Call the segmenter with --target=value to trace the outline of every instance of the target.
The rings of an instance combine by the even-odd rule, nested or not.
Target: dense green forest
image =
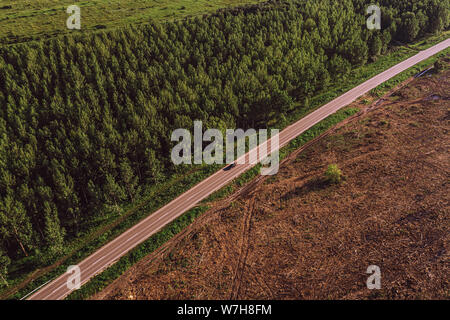
[[[372,2],[363,0],[326,0],[306,1],[294,0],[273,2],[221,11],[209,16],[181,21],[145,25],[2,47],[0,54],[0,284],[5,276],[8,261],[44,253],[56,256],[63,251],[65,242],[76,236],[83,224],[93,216],[115,208],[120,203],[133,201],[142,185],[158,183],[187,168],[174,166],[170,161],[171,133],[175,128],[192,128],[194,120],[203,120],[204,127],[219,128],[282,126],[295,101],[306,107],[311,96],[334,81],[343,81],[352,68],[366,63],[387,51],[392,41],[409,42],[427,33],[438,32],[449,27],[449,0],[382,0],[382,30],[366,29],[366,7]]]

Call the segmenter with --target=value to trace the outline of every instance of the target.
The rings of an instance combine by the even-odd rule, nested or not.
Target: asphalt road
[[[227,171],[221,170],[215,173],[152,214],[101,248],[78,264],[81,271],[81,283],[83,284],[119,260],[122,256],[160,230],[166,225],[219,189],[226,185],[253,166],[247,160],[246,164],[238,164],[233,168]],[[420,52],[414,56],[394,66],[361,84],[316,110],[285,129],[279,135],[279,148],[284,146],[299,135],[319,122],[352,102],[362,95],[403,71],[441,51],[450,46],[450,38],[426,50]],[[68,274],[63,274],[28,297],[31,300],[52,300],[63,299],[72,292],[67,286]],[[257,151],[253,150],[249,153]]]

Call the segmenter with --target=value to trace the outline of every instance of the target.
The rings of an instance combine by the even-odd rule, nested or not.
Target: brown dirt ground
[[[93,299],[449,299],[449,227],[449,170],[450,70],[437,75],[414,80],[388,97],[308,147],[294,153],[284,162],[277,176],[257,179],[239,194],[217,203],[181,234],[131,268],[128,272],[99,294]],[[381,268],[381,290],[370,290],[366,288],[367,266],[375,264]],[[324,172],[330,163],[337,163],[344,175],[344,181],[338,185],[329,185],[324,178]],[[432,99],[433,94],[439,95],[440,99]]]

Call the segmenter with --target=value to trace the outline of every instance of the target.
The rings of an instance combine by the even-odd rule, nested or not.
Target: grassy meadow
[[[220,8],[225,8],[233,6],[263,2],[263,0],[142,0],[104,0],[84,1],[62,0],[0,0],[0,43],[7,44],[51,37],[56,35],[79,31],[70,30],[66,29],[66,21],[69,16],[66,12],[67,6],[76,5],[81,8],[81,32],[92,30],[117,27],[123,25],[144,23],[150,20],[155,20],[159,21],[180,19],[214,12]]]

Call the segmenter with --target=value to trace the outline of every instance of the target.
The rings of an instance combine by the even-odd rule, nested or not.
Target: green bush
[[[328,182],[332,184],[337,184],[341,182],[342,178],[342,173],[340,169],[338,168],[337,164],[330,164],[327,169],[325,173],[325,176]]]
[[[445,66],[443,61],[442,60],[438,60],[434,63],[434,67],[437,73],[438,72],[439,72],[443,70]]]

